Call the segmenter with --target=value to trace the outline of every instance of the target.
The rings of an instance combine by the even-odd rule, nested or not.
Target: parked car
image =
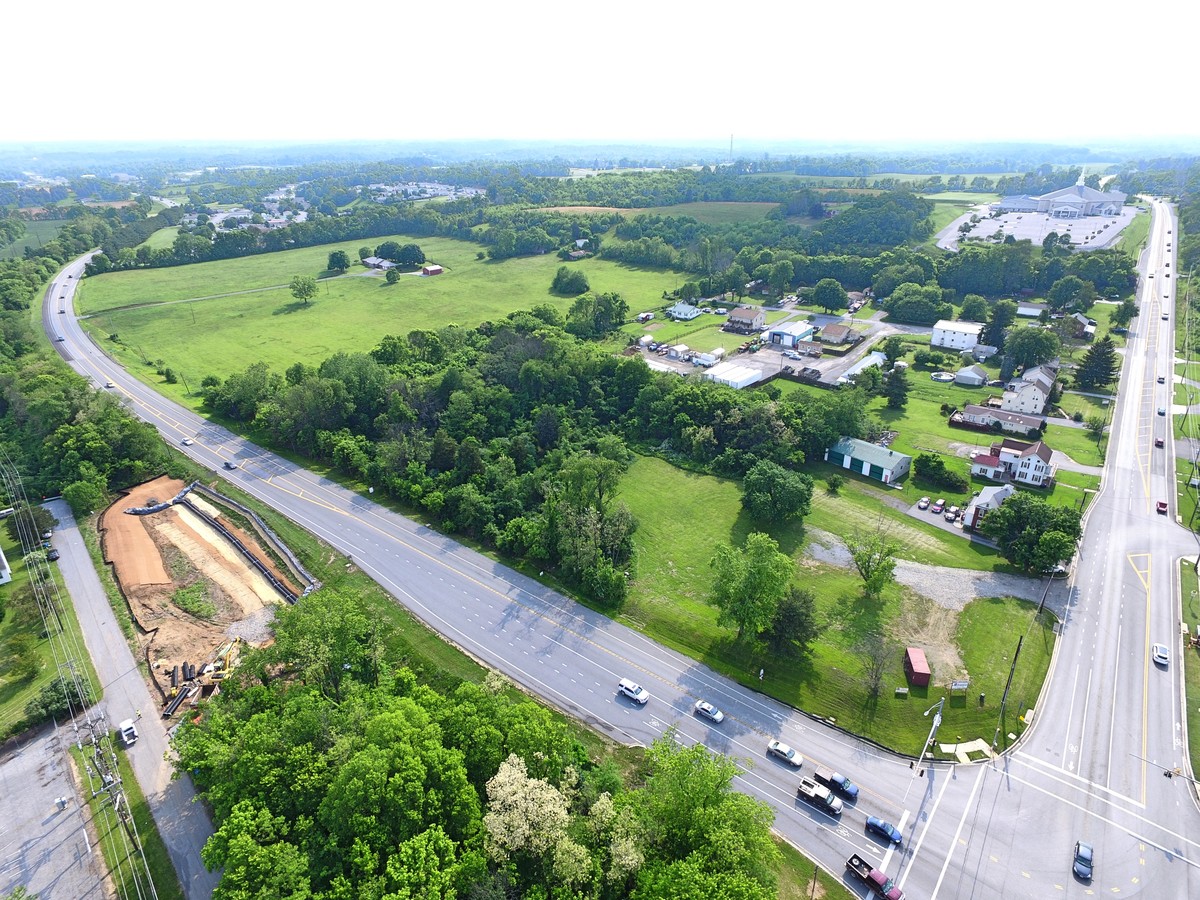
[[[803,757],[794,749],[778,740],[773,739],[768,743],[767,750],[768,753],[786,762],[796,768],[801,768],[803,761]]]
[[[940,498],[934,502],[934,503],[930,510],[933,514],[939,514],[943,512],[945,508],[945,499]]]
[[[1158,665],[1167,666],[1169,663],[1169,652],[1167,646],[1161,643],[1154,643],[1151,647],[1151,654],[1153,662]]]
[[[1075,875],[1084,880],[1089,880],[1093,877],[1094,861],[1094,850],[1091,844],[1079,841],[1074,846],[1073,864],[1072,868]]]
[[[644,688],[631,680],[623,677],[618,683],[618,688],[619,692],[631,700],[639,704],[645,705],[651,697]]]
[[[893,844],[900,845],[902,841],[902,833],[897,827],[875,816],[869,816],[866,821],[866,830],[883,838]]]
[[[945,513],[944,517],[947,522],[955,522],[957,519],[960,511],[957,506],[951,506]]]
[[[719,724],[724,720],[725,716],[723,712],[712,704],[703,700],[698,700],[694,707],[696,714],[708,719],[714,723]]]
[[[928,508],[930,504],[930,497],[921,497],[917,504],[917,509],[924,510]]]
[[[48,561],[57,561],[60,557],[60,552],[55,548],[53,548],[48,551],[47,556]]]

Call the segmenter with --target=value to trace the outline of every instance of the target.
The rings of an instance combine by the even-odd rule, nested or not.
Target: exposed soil
[[[254,644],[269,639],[268,627],[276,605],[284,601],[258,570],[249,564],[236,547],[199,515],[180,503],[147,515],[129,515],[125,509],[152,506],[175,497],[185,486],[180,480],[162,477],[130,489],[101,515],[99,523],[103,551],[139,629],[138,640],[161,694],[165,696],[167,675],[175,665],[190,662],[200,667],[212,658],[215,648],[230,637],[239,636]],[[221,510],[193,492],[188,499],[234,534],[274,576],[297,591],[292,577],[278,568],[254,535],[246,533],[221,515]]]

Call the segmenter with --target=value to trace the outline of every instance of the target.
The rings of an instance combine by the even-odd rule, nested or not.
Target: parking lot
[[[970,538],[970,534],[963,531],[961,518],[964,508],[959,506],[959,514],[954,522],[947,521],[944,514],[951,506],[962,502],[960,498],[948,498],[931,495],[929,508],[923,510],[918,508],[918,504],[913,504],[908,510],[908,514],[951,533]],[[945,509],[939,513],[934,512],[934,506],[939,499],[945,499]]]
[[[1016,241],[1027,240],[1040,245],[1049,233],[1070,234],[1075,249],[1102,249],[1110,246],[1118,240],[1123,229],[1131,222],[1139,210],[1135,206],[1124,206],[1119,216],[1087,216],[1074,219],[1055,218],[1045,213],[1007,213],[997,217],[983,217],[969,234],[970,238],[988,239],[1000,232],[1006,237],[1011,235]]]

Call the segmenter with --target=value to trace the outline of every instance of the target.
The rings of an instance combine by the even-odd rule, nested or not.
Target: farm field
[[[26,247],[39,248],[56,237],[60,228],[67,223],[66,220],[38,220],[24,223],[26,230],[25,235],[14,243],[0,247],[0,259],[23,257]]]
[[[581,206],[546,207],[547,210],[580,213],[615,213],[630,219],[639,215],[682,216],[691,217],[704,224],[718,225],[761,220],[779,205],[773,202],[699,201],[658,207],[632,208]]]
[[[92,317],[83,322],[99,341],[135,373],[141,371],[153,379],[143,360],[158,360],[190,379],[242,371],[249,361],[261,360],[280,372],[299,359],[315,365],[337,351],[367,351],[384,336],[456,324],[467,327],[545,302],[566,313],[574,299],[552,295],[548,288],[561,261],[552,255],[519,258],[496,262],[476,260],[476,244],[446,239],[419,240],[428,257],[446,267],[446,275],[430,278],[405,274],[396,285],[387,285],[381,276],[352,274],[320,280],[320,295],[307,306],[294,299],[285,285],[293,274],[321,273],[331,249],[345,249],[356,257],[358,245],[334,245],[183,267],[108,274],[82,282],[79,309]],[[685,278],[671,271],[628,267],[596,258],[573,264],[585,272],[594,291],[618,291],[634,310],[661,308],[663,291],[674,290]],[[197,296],[210,299],[180,302]],[[107,339],[116,332],[119,344]],[[166,391],[178,400],[183,394]]]
[[[144,246],[153,249],[167,249],[171,247],[179,231],[178,225],[165,228],[159,229],[149,236],[140,246]]]
[[[894,700],[890,687],[905,684],[898,647],[915,641],[936,648],[935,679],[939,683],[969,671],[973,689],[998,697],[1008,670],[1002,659],[1008,638],[1032,628],[1034,651],[1018,665],[1017,696],[1035,697],[1045,673],[1053,643],[1048,619],[1034,625],[1035,606],[1007,599],[974,601],[962,613],[946,610],[898,585],[888,591],[881,602],[864,603],[857,575],[853,571],[820,564],[804,557],[805,527],[794,523],[771,531],[781,549],[796,560],[803,583],[814,591],[819,620],[830,625],[808,659],[783,660],[734,640],[732,630],[716,626],[717,609],[706,602],[712,578],[708,563],[718,543],[741,544],[753,527],[740,505],[740,489],[734,481],[686,472],[654,457],[639,457],[623,479],[619,495],[637,517],[638,573],[621,618],[652,636],[747,684],[760,667],[765,670],[764,689],[782,700],[906,752],[917,753],[928,723],[911,711],[939,687],[913,689],[914,699]],[[896,646],[884,676],[885,694],[870,702],[860,676],[861,666],[853,647],[865,632],[882,628]],[[945,719],[952,732],[981,736],[995,726],[996,708],[979,711],[976,704],[956,704],[949,702]],[[851,492],[830,499],[818,483],[810,525],[846,531],[848,518],[843,505]],[[849,502],[860,506],[869,527],[878,516],[879,502],[863,495]],[[1007,730],[1021,731],[1014,721]]]

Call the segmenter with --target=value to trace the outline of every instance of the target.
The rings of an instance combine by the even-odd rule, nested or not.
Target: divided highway
[[[1158,896],[1200,896],[1200,847],[1193,838],[1200,820],[1187,783],[1161,777],[1162,768],[1187,764],[1183,748],[1178,607],[1173,561],[1196,548],[1192,537],[1153,510],[1156,499],[1174,497],[1170,448],[1154,451],[1152,435],[1169,435],[1169,421],[1155,414],[1159,402],[1170,403],[1171,323],[1159,319],[1172,300],[1161,296],[1172,213],[1156,203],[1151,243],[1135,329],[1131,331],[1102,490],[1089,512],[1077,577],[1048,686],[1020,748],[994,764],[927,767],[927,777],[916,777],[908,762],[749,690],[463,546],[290,463],[179,407],[123,371],[86,337],[71,311],[71,295],[84,261],[73,262],[47,290],[42,322],[69,364],[100,386],[110,381],[133,413],[156,426],[166,440],[345,554],[415,614],[459,647],[558,707],[622,742],[646,744],[674,725],[684,741],[699,741],[742,762],[737,788],[769,802],[777,810],[776,829],[861,893],[863,885],[843,871],[846,858],[855,851],[896,878],[910,898],[1037,897],[1102,891],[1132,895],[1148,888]],[[770,738],[779,738],[805,755],[804,774],[823,764],[846,773],[863,787],[838,820],[796,799],[797,771],[764,753]],[[1071,876],[1071,849],[1078,838],[1095,844],[1098,868],[1092,885]],[[905,841],[899,851],[864,830],[867,815],[878,816],[901,827]],[[616,683],[624,676],[639,682],[653,695],[644,707],[619,696]],[[715,726],[693,714],[693,703],[701,697],[726,710],[726,721]],[[1150,641],[1168,642],[1173,657],[1166,671],[1148,662]]]

